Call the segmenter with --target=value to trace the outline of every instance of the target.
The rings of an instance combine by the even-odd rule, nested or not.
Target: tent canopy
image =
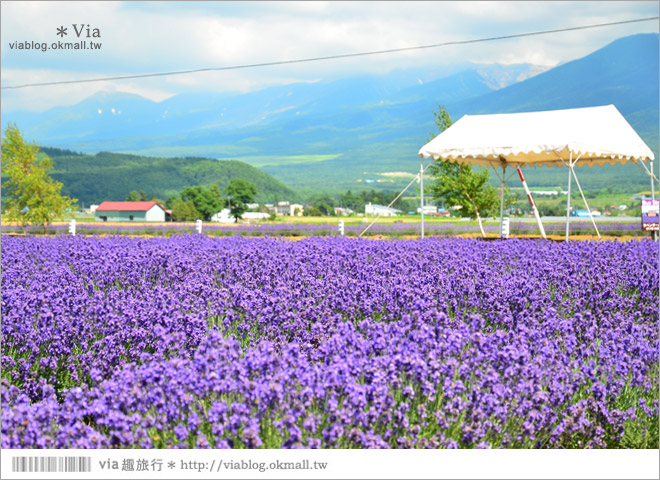
[[[494,167],[536,165],[563,166],[565,161],[578,159],[576,166],[610,164],[654,160],[654,154],[613,105],[549,111],[484,115],[465,115],[449,128],[421,148],[419,156]]]

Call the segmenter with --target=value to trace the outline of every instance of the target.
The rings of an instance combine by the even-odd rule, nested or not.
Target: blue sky
[[[627,20],[659,15],[659,3],[655,1],[560,2],[278,2],[1,2],[1,81],[3,87],[21,84],[248,64],[405,47]],[[248,91],[291,82],[328,80],[354,74],[383,74],[401,68],[437,67],[439,72],[459,62],[556,64],[579,58],[623,36],[658,31],[658,21],[469,45],[444,47],[410,52],[273,67],[94,83],[2,90],[2,111],[25,110],[40,111],[60,105],[74,104],[100,90],[136,93],[156,101],[184,92],[227,91]],[[83,40],[101,42],[100,50],[19,50],[9,46],[18,42],[52,43],[59,41],[75,42]],[[85,25],[81,38],[76,38],[72,24]],[[86,37],[86,27],[100,32],[100,38]],[[57,27],[67,27],[67,38],[57,37]]]

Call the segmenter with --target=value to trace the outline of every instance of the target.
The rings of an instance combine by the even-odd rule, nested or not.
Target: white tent
[[[519,168],[529,166],[569,166],[566,229],[567,240],[569,229],[571,174],[575,180],[586,204],[574,167],[634,162],[642,166],[651,177],[651,184],[653,193],[653,153],[613,105],[562,110],[520,113],[483,115],[465,115],[454,124],[420,149],[421,168],[423,172],[423,159],[429,157],[462,163],[503,169],[500,214],[501,220],[503,215],[503,196],[506,167],[517,169],[527,192],[542,233],[545,236],[539,216],[521,172]],[[592,216],[592,223],[598,231]]]

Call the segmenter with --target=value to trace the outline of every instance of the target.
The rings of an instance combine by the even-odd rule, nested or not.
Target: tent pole
[[[523,185],[534,214],[536,218],[539,228],[543,238],[546,239],[546,236],[544,228],[542,224],[538,210],[532,198],[531,193],[528,187],[521,170],[519,165],[517,169],[520,178]]]
[[[599,238],[600,239],[602,239],[597,227],[589,206],[581,188],[579,181],[575,172],[574,168],[569,168],[572,173],[577,185],[581,195],[584,203],[587,208],[592,224],[594,227]]]
[[[499,227],[500,239],[504,238],[503,237],[503,224],[504,202],[504,193],[505,181],[506,169],[506,165],[504,165],[503,168],[500,196],[500,229]]]
[[[572,162],[572,152],[571,150],[568,166],[568,178],[567,199],[566,222],[565,241],[569,241],[569,233],[570,213],[571,191],[571,182],[572,178],[571,174]]]
[[[421,239],[424,239],[424,196],[423,173],[424,170],[423,165],[423,158],[424,157],[420,156],[420,194],[421,200],[420,198],[421,208]]]
[[[652,200],[655,200],[654,180],[653,177],[653,160],[649,160],[650,168],[651,176],[650,174],[651,188],[651,192]]]

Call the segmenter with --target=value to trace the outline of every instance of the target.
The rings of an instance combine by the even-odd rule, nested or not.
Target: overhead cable
[[[657,20],[660,16],[645,18],[564,28],[507,35],[467,40],[446,42],[428,45],[423,45],[375,51],[352,53],[309,58],[288,60],[218,67],[213,67],[188,70],[173,71],[97,78],[36,83],[1,87],[3,89],[17,89],[31,87],[40,87],[56,85],[73,84],[108,81],[179,75],[215,71],[221,71],[273,66],[320,61],[376,55],[386,54],[426,49],[493,41],[526,37],[580,30],[618,25]]]

